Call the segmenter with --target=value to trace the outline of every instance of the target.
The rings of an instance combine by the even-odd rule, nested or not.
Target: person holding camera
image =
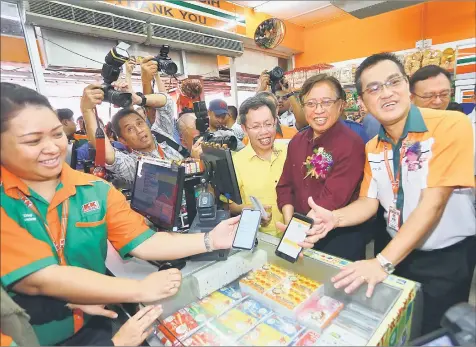
[[[169,260],[186,258],[193,255],[231,247],[240,217],[232,218],[220,223],[210,233],[184,234],[152,231],[146,224],[143,217],[131,209],[124,196],[109,183],[95,176],[75,171],[65,164],[67,141],[61,124],[47,98],[33,90],[15,84],[1,82],[1,124],[1,171],[0,198],[1,226],[0,230],[2,261],[0,265],[1,284],[12,297],[16,293],[32,296],[56,298],[71,303],[85,305],[154,302],[176,294],[181,283],[181,272],[176,269],[155,272],[140,280],[111,277],[106,275],[107,242],[109,241],[123,258],[134,257],[145,260]],[[46,323],[33,326],[41,345],[52,345],[65,343],[71,345],[88,345],[88,340],[81,339],[79,334],[86,328],[91,328],[91,335],[94,330],[90,315],[81,308],[75,307],[71,310],[56,312],[55,319]],[[136,135],[135,140],[146,146],[145,132],[135,118],[126,118],[126,122],[134,120],[124,131]],[[95,86],[89,86],[85,93],[94,92],[92,99],[98,101],[103,97]],[[90,98],[86,97],[82,101],[83,110],[91,109]],[[115,152],[108,151],[109,156]]]
[[[278,119],[281,125],[292,127],[295,127],[299,130],[308,125],[301,105],[298,98],[287,80],[284,76],[274,82],[271,78],[272,72],[277,69],[275,67],[270,73],[266,70],[262,72],[258,80],[257,93],[265,91],[271,90],[278,100]],[[281,75],[283,73],[281,68]]]
[[[114,149],[109,140],[105,138],[105,150],[106,168],[110,171],[118,178],[124,179],[127,183],[132,183],[135,178],[136,165],[138,157],[143,156],[147,156],[162,159],[181,161],[185,158],[181,153],[171,146],[165,141],[159,143],[144,119],[135,109],[125,108],[117,112],[113,117],[111,121],[113,130],[120,142],[129,148],[130,152],[125,152]],[[104,94],[99,85],[89,85],[84,90],[81,102],[81,108],[86,125],[89,140],[95,149],[96,143],[95,132],[97,128],[97,124],[96,117],[94,113],[95,107],[103,102]],[[147,96],[151,105],[156,105],[161,103],[162,95],[152,94]],[[115,83],[114,86],[119,90],[123,90],[127,88],[126,83]],[[133,93],[133,101],[136,105],[141,98]]]
[[[245,147],[242,141],[238,140],[232,130],[227,128],[228,120],[231,116],[230,116],[227,103],[224,101],[219,99],[215,99],[210,102],[208,110],[209,123],[209,127],[208,132],[213,134],[214,137],[227,137],[232,136],[236,138],[237,144],[236,151],[239,151]]]

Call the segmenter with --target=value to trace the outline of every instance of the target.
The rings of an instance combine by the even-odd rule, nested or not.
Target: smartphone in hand
[[[256,236],[260,225],[261,219],[261,212],[258,210],[247,209],[243,209],[239,223],[232,246],[233,248],[237,249],[248,250],[252,250],[254,247]]]
[[[306,232],[311,228],[313,224],[313,220],[306,216],[296,213],[295,212],[285,231],[275,252],[276,255],[284,259],[293,263],[296,261],[303,248],[297,244],[304,241],[307,236]]]

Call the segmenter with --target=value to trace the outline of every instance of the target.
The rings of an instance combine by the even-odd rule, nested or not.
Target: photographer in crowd
[[[271,90],[276,97],[278,102],[278,119],[281,125],[292,127],[295,127],[299,130],[308,125],[304,113],[304,111],[299,101],[298,97],[293,90],[284,76],[277,81],[271,81],[271,74],[280,67],[275,67],[271,72],[263,71],[258,80],[257,93],[261,92]],[[270,87],[273,82],[275,84],[273,88]],[[284,72],[280,69],[280,75]]]
[[[219,99],[215,99],[210,102],[208,109],[209,125],[209,129],[208,131],[217,137],[221,137],[232,136],[236,137],[234,132],[231,129],[227,128],[228,121],[231,116],[230,116],[227,103],[224,101]],[[237,146],[236,151],[239,151],[244,148],[244,143],[237,138]]]

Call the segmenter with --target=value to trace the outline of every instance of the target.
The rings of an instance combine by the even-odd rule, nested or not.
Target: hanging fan
[[[257,28],[255,32],[254,38],[255,42],[259,47],[267,49],[271,49],[277,47],[281,43],[284,38],[285,34],[285,25],[283,21],[277,18],[271,18],[262,22]]]

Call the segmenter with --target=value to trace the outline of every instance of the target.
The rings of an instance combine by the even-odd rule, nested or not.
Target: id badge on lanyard
[[[393,194],[393,198],[392,205],[389,207],[387,224],[389,228],[396,232],[398,232],[400,228],[401,215],[401,211],[397,207],[397,203],[398,193],[400,181],[401,164],[403,159],[403,155],[405,151],[404,147],[401,148],[400,163],[400,168],[396,174],[395,178],[393,174],[389,163],[387,151],[387,146],[385,143],[384,148],[384,155],[385,163],[388,175],[391,182]]]

